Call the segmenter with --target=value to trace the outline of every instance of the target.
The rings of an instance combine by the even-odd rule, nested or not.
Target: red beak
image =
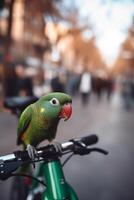
[[[65,120],[65,121],[69,119],[71,117],[72,111],[72,107],[70,103],[66,104],[63,106],[61,111],[59,115],[60,118],[64,118]]]

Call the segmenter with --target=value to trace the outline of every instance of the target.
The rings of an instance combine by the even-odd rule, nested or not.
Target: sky
[[[134,0],[76,0],[76,3],[79,9],[81,18],[85,18],[91,26],[93,30],[93,32],[96,37],[96,43],[97,47],[101,50],[101,53],[105,61],[110,65],[112,65],[117,57],[121,46],[121,44],[125,39],[127,36],[128,32],[128,28],[132,25],[132,21],[134,14]]]

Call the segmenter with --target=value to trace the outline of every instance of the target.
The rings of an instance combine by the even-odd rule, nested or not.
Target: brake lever
[[[10,162],[4,162],[0,160],[0,180],[5,180],[9,178],[12,174],[12,172],[13,172],[19,167],[22,165],[22,161],[18,160]]]
[[[19,167],[27,162],[30,162],[30,160],[25,162],[25,158],[28,158],[28,156],[27,152],[23,152],[22,154],[22,151],[16,151],[11,154],[5,156],[1,156],[0,159],[0,180],[4,180],[9,178],[12,174],[12,172],[16,171]]]
[[[86,155],[92,153],[90,152],[94,152],[103,153],[101,154],[107,155],[108,153],[109,152],[105,150],[100,148],[94,147],[95,148],[90,148],[83,143],[84,142],[78,141],[72,141],[74,142],[74,146],[73,150],[74,154],[82,155]]]
[[[95,147],[93,148],[88,148],[87,150],[89,153],[94,152],[103,153],[101,154],[108,155],[109,152],[105,150],[100,148]]]
[[[74,154],[83,155],[89,154],[88,150],[87,152],[88,149],[86,145],[84,145],[86,144],[81,141],[76,141],[78,140],[74,141],[76,140],[73,141],[74,145],[73,150]]]

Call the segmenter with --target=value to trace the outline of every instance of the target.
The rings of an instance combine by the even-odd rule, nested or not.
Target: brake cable
[[[71,153],[65,160],[62,164],[62,166],[63,168],[65,164],[71,159],[74,154],[75,153]]]
[[[27,177],[34,180],[38,182],[44,186],[47,187],[47,185],[48,184],[44,183],[44,181],[42,181],[35,177],[27,174],[19,173],[11,173],[10,177],[17,176]]]

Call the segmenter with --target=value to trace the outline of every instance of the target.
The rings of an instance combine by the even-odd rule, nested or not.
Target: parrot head
[[[52,120],[58,120],[62,118],[66,120],[69,119],[72,113],[72,108],[71,104],[72,102],[72,98],[68,95],[64,93],[58,92],[53,92],[41,97],[39,101],[40,107],[40,113],[46,118],[51,121]]]

